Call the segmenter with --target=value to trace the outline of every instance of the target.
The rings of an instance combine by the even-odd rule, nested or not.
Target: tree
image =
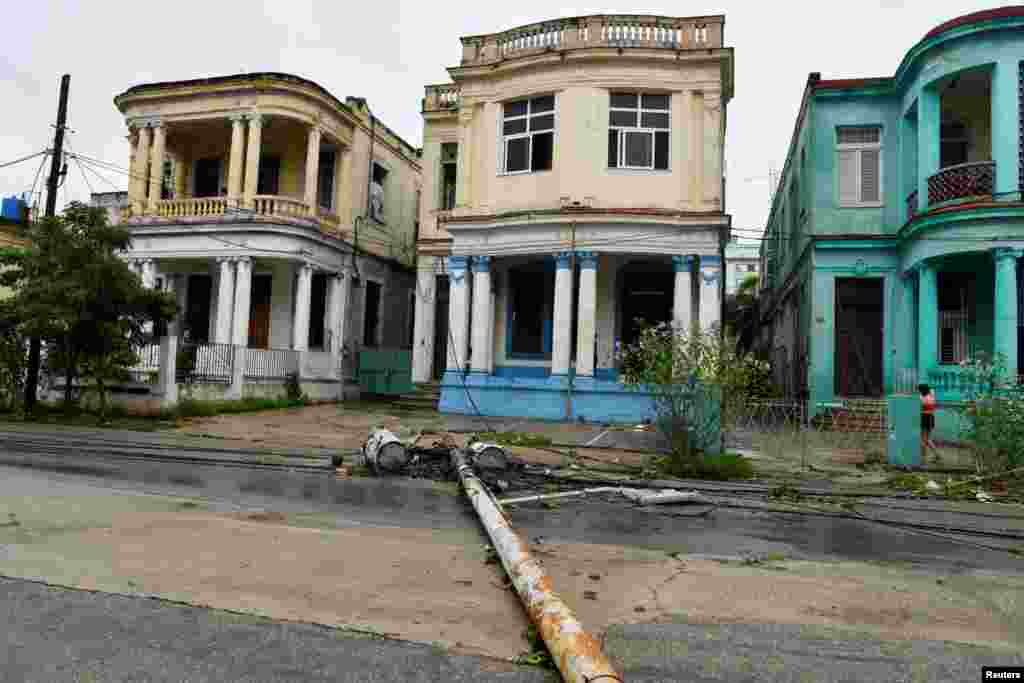
[[[169,294],[145,288],[139,278],[118,255],[130,247],[130,233],[121,226],[108,226],[104,210],[72,202],[61,217],[45,218],[26,227],[25,234],[29,241],[28,248],[17,253],[0,253],[0,283],[16,290],[4,312],[6,323],[16,326],[22,336],[38,336],[48,342],[54,351],[49,359],[50,371],[63,370],[67,381],[65,398],[71,399],[70,387],[75,374],[91,380],[99,398],[101,420],[105,419],[108,384],[126,376],[128,368],[139,361],[134,351],[151,340],[146,330],[148,323],[160,324],[173,318],[176,312],[175,300]]]
[[[759,276],[751,274],[747,276],[739,286],[736,293],[727,297],[725,303],[725,327],[727,336],[735,338],[738,351],[742,353],[750,353],[756,345],[759,311],[759,303],[758,294]]]

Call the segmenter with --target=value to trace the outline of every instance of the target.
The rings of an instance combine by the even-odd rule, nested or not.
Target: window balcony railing
[[[971,198],[991,196],[994,192],[995,180],[995,163],[991,161],[984,161],[961,164],[945,168],[928,178],[928,207],[951,201]]]
[[[441,85],[428,85],[425,89],[425,97],[423,103],[423,112],[436,111],[457,110],[459,105],[460,97],[460,86],[453,84],[443,84]]]

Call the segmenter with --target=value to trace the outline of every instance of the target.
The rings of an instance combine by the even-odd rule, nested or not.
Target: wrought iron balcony
[[[989,197],[993,194],[995,183],[995,163],[991,161],[985,161],[961,164],[945,168],[928,178],[928,206],[952,201],[978,197]]]

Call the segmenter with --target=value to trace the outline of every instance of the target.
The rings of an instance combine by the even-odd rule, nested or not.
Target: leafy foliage
[[[773,397],[776,393],[768,364],[759,361],[752,355],[738,352],[733,339],[720,337],[717,331],[683,333],[665,323],[646,327],[641,332],[637,342],[621,351],[622,378],[626,384],[646,390],[651,394],[657,415],[657,427],[671,445],[676,468],[696,465],[699,451],[706,446],[708,432],[727,432],[733,429],[745,403],[752,399]]]
[[[979,354],[960,364],[960,376],[963,396],[967,403],[963,411],[967,423],[966,436],[973,449],[979,470],[997,472],[1020,466],[1024,460],[1024,388],[1010,376],[1005,358],[1000,354]]]
[[[105,419],[107,394],[110,384],[126,377],[128,368],[137,363],[136,349],[151,341],[147,324],[167,322],[175,315],[175,302],[171,295],[143,287],[139,278],[118,255],[130,247],[130,234],[124,227],[108,225],[104,210],[72,202],[62,216],[31,223],[23,229],[30,246],[24,250],[0,253],[0,285],[12,288],[16,294],[4,306],[4,322],[23,337],[37,336],[47,341],[51,349],[50,372],[64,371],[69,380],[76,374],[89,381],[88,388],[98,393],[101,420]]]

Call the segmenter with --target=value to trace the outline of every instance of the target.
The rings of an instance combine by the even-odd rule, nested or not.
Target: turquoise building
[[[761,249],[762,341],[772,358],[776,378],[791,396],[809,399],[816,406],[848,398],[882,398],[899,386],[927,382],[935,387],[941,403],[961,398],[960,363],[979,352],[1004,354],[1014,373],[1023,367],[1020,259],[1024,251],[1024,119],[1024,7],[1006,7],[963,16],[936,27],[910,48],[892,77],[833,80],[809,75]],[[956,429],[940,415],[940,432]]]

